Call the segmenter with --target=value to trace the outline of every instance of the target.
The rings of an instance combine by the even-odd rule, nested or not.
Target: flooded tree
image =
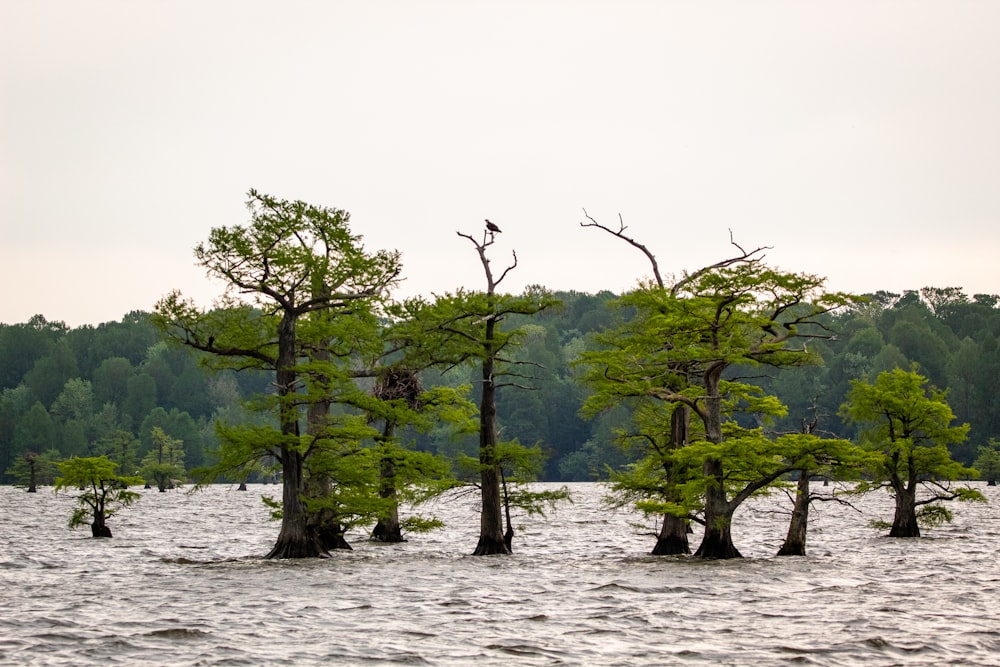
[[[427,364],[448,368],[468,364],[478,365],[479,387],[478,449],[476,477],[481,500],[479,539],[473,555],[509,554],[504,525],[501,445],[497,420],[497,391],[505,386],[529,389],[531,363],[516,360],[510,355],[524,334],[520,328],[506,329],[500,324],[510,317],[533,315],[557,303],[552,297],[540,289],[529,289],[519,296],[499,293],[498,286],[517,266],[517,257],[498,275],[494,273],[486,252],[494,244],[496,232],[486,229],[481,240],[460,231],[459,236],[469,240],[474,246],[486,277],[486,290],[477,292],[460,290],[453,294],[438,296],[434,302],[423,306],[419,317],[411,320],[409,338],[421,343],[411,351],[411,355],[420,355]]]
[[[12,477],[16,486],[25,487],[28,493],[36,493],[38,485],[52,485],[58,472],[57,463],[61,457],[56,449],[40,454],[29,451],[18,457],[6,473]]]
[[[131,491],[128,487],[143,484],[142,478],[133,476],[120,476],[115,473],[116,464],[105,457],[74,458],[58,463],[61,476],[55,480],[55,492],[79,490],[78,501],[79,505],[71,516],[69,523],[70,528],[88,524],[92,527],[92,537],[112,537],[112,533],[106,521],[113,516],[139,499],[140,493]]]
[[[994,438],[990,438],[987,445],[979,447],[977,457],[973,465],[979,471],[981,478],[986,480],[988,486],[996,486],[998,477],[1000,479],[1000,441]]]
[[[678,497],[660,496],[661,485],[650,489],[657,498],[646,505],[647,512],[660,504],[666,514],[685,515],[704,523],[704,534],[695,556],[714,559],[740,557],[730,534],[733,513],[745,500],[789,471],[794,464],[780,449],[786,441],[769,439],[758,429],[742,428],[734,417],[739,413],[765,418],[784,414],[785,409],[775,397],[763,395],[759,388],[731,374],[733,369],[765,366],[780,368],[816,363],[816,355],[806,347],[808,338],[829,338],[822,316],[853,301],[849,295],[824,291],[824,279],[809,274],[782,272],[763,263],[765,247],[747,251],[731,240],[738,254],[685,275],[667,287],[650,251],[626,235],[623,223],[616,231],[592,220],[584,226],[597,227],[642,250],[653,263],[655,278],[619,299],[630,316],[618,329],[599,335],[603,348],[584,357],[595,394],[589,401],[591,410],[604,409],[623,402],[663,405],[660,433],[672,432],[669,417],[677,403],[690,409],[693,424],[683,446],[650,451],[664,461],[665,470],[701,471],[680,486],[668,486]],[[643,419],[646,431],[656,418],[649,415]]]
[[[168,489],[172,488],[185,477],[183,441],[169,436],[160,426],[154,426],[151,431],[152,449],[144,458],[139,472],[146,480],[155,483],[159,492],[164,492]]]
[[[307,348],[342,333],[347,337],[335,341],[341,351],[351,346],[351,320],[358,314],[369,313],[385,300],[400,271],[399,252],[380,251],[371,253],[363,248],[360,237],[351,234],[347,211],[279,199],[250,190],[247,206],[251,220],[246,226],[212,228],[208,242],[197,246],[195,253],[198,263],[226,284],[226,294],[216,308],[203,312],[175,292],[157,304],[154,320],[172,340],[209,354],[209,363],[222,368],[249,368],[271,370],[275,375],[275,396],[262,404],[277,413],[278,432],[241,436],[231,442],[232,456],[223,458],[222,465],[246,465],[259,458],[273,457],[280,464],[282,489],[279,536],[269,558],[301,558],[326,554],[323,543],[311,525],[307,502],[307,460],[336,439],[303,437],[299,430],[310,396],[302,384],[303,362],[312,358]],[[315,322],[317,330],[300,336],[299,326]]]
[[[896,368],[879,374],[872,383],[865,379],[854,381],[841,413],[860,427],[861,443],[877,456],[869,468],[870,479],[859,484],[858,492],[886,488],[895,498],[895,510],[889,533],[890,537],[920,537],[920,523],[931,526],[952,520],[951,512],[941,503],[949,500],[986,501],[981,492],[964,485],[953,485],[951,481],[975,477],[977,472],[953,460],[946,445],[965,441],[969,428],[968,424],[952,426],[955,416],[947,402],[947,393],[929,385],[927,379],[915,371]]]

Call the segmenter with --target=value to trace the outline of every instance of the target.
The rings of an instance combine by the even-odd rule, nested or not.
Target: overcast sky
[[[782,269],[822,274],[832,289],[863,292],[957,286],[969,293],[1000,293],[1000,3],[987,1],[813,2],[524,1],[378,2],[155,0],[0,0],[0,323],[24,322],[35,313],[75,326],[117,320],[130,310],[148,310],[174,287],[206,307],[223,289],[194,264],[193,249],[213,227],[246,223],[245,196],[250,187],[275,196],[346,209],[369,249],[394,248],[403,252],[406,296],[485,287],[473,246],[455,231],[479,234],[485,217],[501,226],[492,264],[505,265],[515,250],[520,264],[501,287],[516,293],[528,284],[583,291],[625,290],[650,272],[639,252],[592,229],[582,229],[583,210],[611,226],[622,216],[630,234],[650,246],[665,273],[694,269],[730,255],[729,230],[744,247],[773,246],[768,258]]]

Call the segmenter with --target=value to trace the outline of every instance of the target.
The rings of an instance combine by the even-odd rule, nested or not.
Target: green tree
[[[123,357],[117,356],[103,359],[93,373],[93,388],[95,401],[102,405],[108,402],[114,403],[120,407],[125,407],[128,391],[128,383],[136,371],[129,360]]]
[[[112,537],[112,533],[105,520],[110,518],[139,499],[140,493],[129,490],[129,486],[143,484],[142,477],[120,476],[115,473],[116,464],[103,457],[71,458],[58,464],[61,475],[55,481],[55,492],[79,490],[78,506],[70,518],[69,527],[73,528],[90,523],[93,537]]]
[[[153,444],[152,448],[143,459],[139,474],[147,480],[155,483],[159,491],[163,492],[174,487],[175,481],[185,477],[183,441],[171,437],[159,427],[152,427],[151,437]]]
[[[973,465],[980,473],[981,478],[986,479],[989,486],[995,486],[1000,475],[1000,441],[994,438],[990,438],[988,444],[978,448],[978,456]]]
[[[143,371],[129,378],[126,383],[126,397],[122,409],[131,419],[133,424],[139,424],[157,405],[157,398],[156,381],[148,374]]]
[[[137,458],[140,442],[131,431],[123,428],[115,428],[104,432],[96,444],[97,454],[104,455],[117,464],[123,472],[137,471],[138,463]]]
[[[823,325],[823,316],[854,301],[849,295],[824,291],[822,278],[807,274],[781,272],[764,264],[761,248],[748,252],[737,245],[738,255],[685,275],[671,287],[665,287],[653,255],[642,245],[624,235],[624,225],[617,231],[592,221],[583,226],[595,226],[641,249],[652,262],[655,279],[621,298],[620,303],[633,316],[616,329],[597,336],[605,348],[583,355],[594,392],[586,407],[591,414],[628,400],[645,406],[635,434],[651,443],[650,452],[657,457],[667,483],[650,489],[658,496],[664,488],[668,495],[650,500],[645,509],[661,508],[664,514],[686,516],[699,509],[706,529],[695,555],[704,558],[729,558],[741,556],[732,541],[731,528],[733,513],[745,500],[797,466],[783,440],[770,440],[760,430],[742,427],[734,420],[737,413],[765,418],[784,414],[785,409],[774,397],[762,395],[759,388],[726,374],[737,368],[802,366],[817,361],[807,344],[809,340],[831,336]],[[687,410],[696,426],[687,427]]]
[[[859,485],[859,492],[882,488],[888,489],[895,497],[895,512],[889,535],[893,537],[919,537],[919,523],[934,525],[951,519],[951,514],[940,502],[950,500],[983,501],[983,495],[970,487],[950,485],[949,481],[976,476],[976,471],[962,466],[951,458],[947,444],[964,442],[969,428],[967,424],[952,426],[954,415],[946,399],[947,393],[929,386],[927,379],[913,370],[896,369],[879,373],[874,382],[855,380],[841,412],[860,427],[861,443],[878,455],[869,471],[871,479]],[[921,487],[925,493],[918,499],[918,491]]]
[[[30,451],[45,451],[57,446],[56,429],[51,417],[41,402],[36,401],[22,419],[18,421],[14,435],[14,453],[18,454]]]
[[[52,450],[40,455],[34,452],[27,452],[17,459],[12,467],[5,473],[14,479],[14,485],[26,487],[27,491],[32,493],[37,491],[37,486],[53,484],[57,473],[57,464],[60,459],[58,451]]]
[[[17,442],[17,430],[21,421],[31,408],[34,401],[28,388],[21,385],[15,388],[6,388],[0,391],[0,469],[6,470],[15,463],[19,453],[23,454],[31,448]],[[51,440],[45,446],[50,448],[53,444]],[[0,359],[0,366],[4,365]]]
[[[10,325],[0,324],[0,357],[3,361],[0,365],[0,389],[14,388],[19,385],[38,360],[48,355],[60,339],[66,334],[67,328],[64,322],[49,322],[41,315],[35,315],[27,323]]]
[[[497,409],[497,391],[504,387],[529,387],[531,363],[518,363],[511,355],[525,333],[521,328],[504,329],[500,323],[517,315],[533,315],[555,304],[555,300],[545,292],[530,289],[518,297],[497,292],[500,283],[517,267],[517,255],[513,253],[513,262],[496,275],[486,254],[495,241],[495,232],[487,230],[480,241],[470,234],[458,232],[459,236],[471,242],[480,260],[486,280],[486,290],[481,292],[458,291],[452,295],[440,296],[413,320],[413,338],[420,341],[420,349],[427,359],[444,365],[473,364],[477,366],[479,403],[478,485],[481,497],[479,539],[473,555],[510,554],[505,537]]]
[[[203,312],[174,292],[157,304],[154,320],[171,339],[211,355],[206,362],[217,367],[266,369],[275,372],[276,395],[272,406],[277,411],[280,430],[276,437],[266,437],[253,444],[246,461],[273,456],[282,466],[281,528],[270,558],[293,558],[317,556],[326,553],[318,536],[309,526],[309,512],[306,506],[306,461],[326,440],[303,438],[300,432],[304,404],[310,399],[301,393],[301,360],[309,357],[306,343],[322,341],[322,336],[299,337],[298,325],[313,312],[351,317],[355,311],[369,311],[398,279],[400,264],[398,252],[366,252],[349,228],[348,212],[278,199],[251,190],[247,204],[251,219],[249,225],[212,228],[208,242],[197,246],[195,253],[199,264],[226,283],[227,294],[218,308]],[[316,318],[325,325],[329,320]]]
[[[31,390],[34,396],[46,406],[50,406],[65,386],[68,380],[79,376],[75,355],[64,338],[59,340],[48,354],[38,359],[31,369],[24,375],[24,382]]]

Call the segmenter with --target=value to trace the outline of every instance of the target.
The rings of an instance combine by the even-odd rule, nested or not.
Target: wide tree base
[[[701,544],[694,555],[695,558],[704,559],[723,559],[742,558],[742,554],[738,551],[732,541],[730,531],[723,531],[707,529]]]
[[[406,541],[402,535],[401,528],[398,523],[394,524],[384,522],[380,520],[375,526],[372,532],[371,540],[382,543],[402,543]]]
[[[778,556],[806,556],[805,545],[803,542],[785,540],[785,542],[776,554]]]
[[[680,538],[673,536],[667,537],[658,537],[657,541],[650,555],[660,556],[663,555],[685,555],[691,553],[689,542],[686,537]]]
[[[91,526],[92,530],[92,536],[95,538],[112,538],[112,533],[110,529],[107,525],[98,525],[94,524]]]
[[[272,549],[265,557],[267,559],[291,559],[314,558],[329,558],[330,554],[317,537],[304,537],[298,540],[292,540],[288,539],[282,540],[279,536],[279,540]]]
[[[897,492],[897,503],[892,525],[890,530],[889,537],[898,537],[905,538],[920,537],[920,531],[915,504],[912,499],[913,494],[909,494],[909,497],[899,497],[904,495]]]
[[[681,518],[669,514],[664,516],[662,527],[651,555],[682,555],[691,554],[688,535],[691,531],[688,522]]]
[[[481,536],[475,550],[472,555],[476,556],[493,555],[511,555],[511,550],[507,547],[506,542],[503,538],[499,539],[492,539]]]

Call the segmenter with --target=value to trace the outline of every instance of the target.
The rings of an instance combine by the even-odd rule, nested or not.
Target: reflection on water
[[[113,540],[92,540],[88,530],[65,528],[73,498],[0,486],[0,663],[45,665],[132,664],[174,665],[379,664],[655,665],[708,663],[725,665],[1000,664],[1000,569],[997,555],[1000,496],[995,488],[982,487],[992,504],[956,506],[956,522],[917,540],[888,540],[865,526],[869,518],[888,518],[888,497],[862,499],[863,515],[844,507],[817,506],[810,518],[809,557],[774,558],[786,528],[783,497],[763,498],[738,516],[734,538],[746,560],[715,562],[648,556],[654,540],[629,526],[637,517],[603,510],[599,484],[571,484],[575,501],[517,534],[512,557],[471,557],[479,527],[475,509],[462,501],[436,505],[449,527],[399,546],[376,545],[352,535],[355,549],[326,560],[263,562],[277,532],[258,496],[279,493],[276,487],[251,486],[248,493],[221,485],[196,494],[147,492],[137,505],[111,520]]]

